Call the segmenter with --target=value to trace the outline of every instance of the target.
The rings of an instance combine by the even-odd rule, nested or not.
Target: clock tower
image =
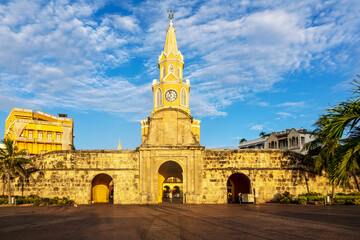
[[[166,108],[176,108],[181,109],[190,114],[189,107],[190,80],[183,81],[183,74],[184,64],[183,57],[181,53],[178,49],[175,34],[175,28],[173,27],[172,16],[174,15],[171,15],[169,26],[167,29],[167,33],[166,38],[164,49],[159,57],[158,64],[160,74],[159,75],[159,81],[154,79],[152,86],[153,91],[154,95],[154,106],[153,113],[159,110]]]
[[[182,54],[178,49],[172,20],[173,18],[173,11],[169,13],[170,22],[167,31],[164,49],[158,59],[159,75],[159,80],[154,79],[152,84],[153,96],[153,108],[152,115],[146,120],[141,121],[142,127],[142,146],[177,145],[200,145],[200,120],[196,120],[190,115],[189,104],[190,80],[183,78],[184,60]]]

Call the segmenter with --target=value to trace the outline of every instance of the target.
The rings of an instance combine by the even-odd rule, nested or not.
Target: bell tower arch
[[[154,204],[163,202],[168,200],[168,194],[173,193],[178,202],[189,203],[199,203],[201,180],[201,165],[204,147],[200,145],[200,121],[193,118],[190,113],[189,106],[190,81],[188,79],[184,81],[183,77],[184,59],[178,48],[175,35],[175,29],[173,26],[173,13],[171,10],[170,15],[170,22],[166,32],[165,46],[158,60],[159,74],[159,80],[155,79],[152,84],[154,107],[151,115],[145,120],[141,120],[142,132],[142,143],[138,148],[140,156],[140,191],[141,203],[145,204],[150,203]]]

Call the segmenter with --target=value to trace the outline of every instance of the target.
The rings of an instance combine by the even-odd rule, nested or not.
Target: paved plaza
[[[101,240],[112,239],[302,239],[360,239],[360,206],[311,206],[270,204],[262,205],[242,205],[238,204],[226,205],[188,205],[172,204],[150,205],[82,205],[77,207],[0,207],[0,239],[97,239]]]

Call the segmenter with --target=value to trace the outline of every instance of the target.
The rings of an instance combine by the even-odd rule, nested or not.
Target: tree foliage
[[[25,157],[27,153],[23,150],[19,152],[12,139],[5,139],[1,142],[3,142],[5,146],[5,150],[0,149],[0,175],[4,175],[7,179],[8,183],[8,189],[9,205],[11,202],[11,178],[19,176],[23,178],[28,178],[29,174],[27,170],[26,172],[25,166],[32,165],[31,160]]]
[[[321,174],[324,170],[334,185],[340,185],[346,187],[350,187],[349,176],[353,177],[356,183],[358,190],[360,190],[357,180],[357,176],[360,172],[359,166],[360,162],[360,128],[359,124],[360,118],[360,82],[354,79],[352,83],[355,88],[352,92],[353,96],[345,101],[338,104],[337,106],[327,109],[325,114],[322,114],[314,125],[316,128],[312,134],[317,138],[304,146],[308,152],[304,159],[305,163],[312,166],[314,171]]]

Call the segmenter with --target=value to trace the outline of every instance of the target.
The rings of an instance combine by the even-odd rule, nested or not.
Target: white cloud
[[[250,130],[257,130],[258,131],[263,130],[264,126],[265,125],[255,125],[251,127]]]
[[[233,144],[229,145],[221,145],[211,146],[207,146],[207,149],[236,149],[238,148],[238,144]]]
[[[358,28],[360,21],[357,15],[359,1],[350,1],[339,4],[333,1],[322,3],[311,1],[304,1],[291,3],[287,1],[207,1],[203,3],[196,1],[146,1],[135,5],[120,3],[127,10],[128,14],[110,14],[100,15],[98,11],[107,3],[87,1],[52,1],[41,3],[34,1],[17,0],[0,4],[0,86],[2,90],[1,108],[9,108],[18,102],[25,102],[30,105],[66,106],[84,110],[91,109],[101,110],[119,114],[150,113],[152,105],[151,80],[158,76],[157,59],[162,50],[167,26],[166,11],[171,6],[176,9],[174,21],[179,48],[185,57],[185,77],[191,79],[191,110],[195,116],[226,116],[226,108],[236,102],[256,98],[257,93],[271,90],[276,82],[283,81],[284,74],[314,68],[318,69],[341,68],[343,64],[355,58],[353,49],[359,49],[359,43],[353,39],[360,39]],[[278,107],[303,107],[305,102],[285,102]],[[268,106],[268,102],[258,102],[257,105]],[[282,117],[289,117],[288,113],[279,112]]]
[[[277,114],[284,118],[291,117],[292,115],[292,114],[284,112],[278,112],[275,114]]]
[[[344,80],[346,81],[342,81],[335,85],[336,86],[331,87],[331,88],[333,92],[342,91],[348,91],[352,89],[353,87],[351,83],[353,81],[349,80]]]
[[[120,29],[125,30],[132,32],[140,32],[141,29],[140,28],[138,24],[138,20],[133,16],[125,16],[113,15],[109,15],[103,20],[103,24],[105,25],[112,24],[116,29]]]
[[[44,7],[28,1],[19,1],[6,5],[0,5],[0,19],[9,19],[0,23],[0,33],[2,37],[0,44],[0,65],[2,70],[0,87],[6,90],[2,100],[1,108],[11,108],[15,104],[23,106],[24,102],[30,107],[39,106],[54,106],[74,107],[80,109],[90,109],[122,114],[142,112],[152,108],[147,99],[151,98],[150,85],[146,82],[140,85],[132,84],[130,80],[119,77],[108,77],[103,74],[107,69],[112,69],[120,66],[129,59],[129,52],[124,48],[129,38],[124,37],[113,29],[105,25],[100,25],[91,20],[91,15],[94,10],[93,6],[76,4],[71,5],[66,2],[51,2]],[[124,18],[123,23],[136,29],[135,25],[131,26],[131,18]],[[26,14],[22,16],[22,12],[19,6],[26,6],[31,5],[27,7]],[[146,100],[138,96],[147,96]]]
[[[259,100],[255,98],[255,99],[250,101],[249,103],[250,105],[254,105],[264,107],[266,107],[270,105],[268,102],[259,101]]]
[[[238,137],[232,137],[232,139],[240,140],[244,138],[245,137],[240,137],[236,136]]]
[[[297,108],[303,107],[305,106],[305,102],[303,101],[299,102],[287,102],[280,104],[276,105],[279,107],[299,107]]]

